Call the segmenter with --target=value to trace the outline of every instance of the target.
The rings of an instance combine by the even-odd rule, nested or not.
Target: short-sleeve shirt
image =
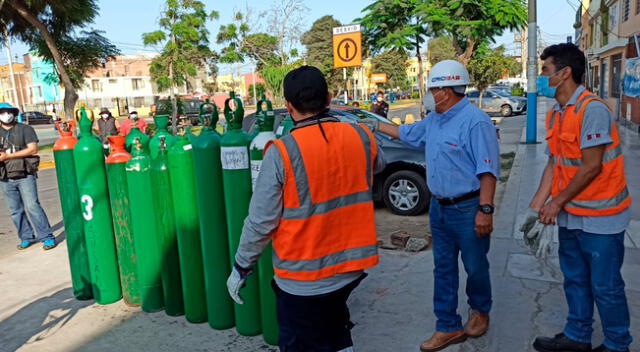
[[[479,175],[488,172],[498,179],[500,171],[499,145],[495,128],[488,115],[470,102],[465,96],[464,98],[444,113],[431,112],[421,121],[411,124],[401,125],[399,129],[400,140],[412,147],[425,150],[425,158],[427,165],[427,183],[431,192],[437,197],[457,197],[478,190],[480,186]]]
[[[0,126],[0,150],[10,154],[25,149],[29,143],[38,142],[38,137],[33,127],[21,123],[17,123],[8,130]]]
[[[590,102],[585,106],[580,133],[580,148],[584,149],[600,145],[606,145],[612,143],[611,133],[611,129],[614,122],[614,117],[611,111],[605,104],[600,101],[595,100]],[[570,229],[576,229],[591,233],[602,234],[616,234],[622,232],[628,227],[630,220],[630,210],[628,208],[617,214],[605,216],[582,216],[569,213],[562,209],[557,218],[558,226]],[[585,86],[579,86],[563,108],[557,103],[553,108],[554,112],[560,111],[562,119],[567,106],[575,105],[579,97],[585,90]],[[548,146],[545,153],[550,154]]]

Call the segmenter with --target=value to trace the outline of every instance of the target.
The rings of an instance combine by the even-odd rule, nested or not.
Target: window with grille
[[[624,0],[623,5],[623,17],[622,21],[625,22],[629,19],[630,11],[630,0]]]
[[[640,13],[640,0],[636,0],[636,15],[639,15]]]
[[[143,97],[134,97],[134,107],[139,108],[144,106],[145,98]]]
[[[92,90],[95,92],[101,92],[102,90],[101,82],[98,80],[92,80],[91,83]]]

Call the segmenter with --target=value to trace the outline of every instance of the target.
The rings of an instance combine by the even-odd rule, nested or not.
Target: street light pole
[[[526,144],[532,144],[537,143],[537,86],[536,82],[537,76],[537,29],[536,0],[528,0],[528,47],[527,54],[528,59],[527,72],[527,113],[526,136]]]

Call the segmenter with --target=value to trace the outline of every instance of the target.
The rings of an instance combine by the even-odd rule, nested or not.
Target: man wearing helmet
[[[487,256],[490,245],[490,234],[493,230],[492,219],[494,208],[493,203],[496,181],[499,176],[499,147],[494,127],[488,116],[465,97],[466,86],[470,84],[468,71],[460,62],[446,59],[433,67],[428,78],[428,92],[424,103],[427,110],[431,111],[423,120],[412,124],[398,126],[382,123],[375,119],[361,120],[372,129],[400,139],[410,146],[424,149],[427,166],[427,183],[433,195],[429,213],[433,241],[434,271],[434,311],[437,318],[436,331],[433,336],[422,343],[420,349],[425,352],[438,351],[452,344],[463,342],[468,337],[478,337],[485,334],[489,325],[489,313],[492,303],[489,267]],[[461,317],[457,312],[458,298],[458,257],[460,253],[467,275],[466,290],[470,312],[467,322],[463,329]]]
[[[46,251],[56,246],[54,237],[46,214],[42,208],[38,199],[36,177],[39,159],[36,155],[38,150],[37,146],[38,140],[33,127],[16,122],[19,110],[6,103],[0,103],[0,186],[8,209],[21,241],[17,249],[25,249],[37,242],[43,242],[43,247]]]

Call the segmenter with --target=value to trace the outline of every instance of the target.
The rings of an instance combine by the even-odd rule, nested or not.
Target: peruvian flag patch
[[[484,162],[488,164],[492,163],[491,162],[491,159],[484,159]]]
[[[597,133],[593,134],[588,134],[587,136],[587,140],[597,139],[601,138],[601,134],[600,133]]]

